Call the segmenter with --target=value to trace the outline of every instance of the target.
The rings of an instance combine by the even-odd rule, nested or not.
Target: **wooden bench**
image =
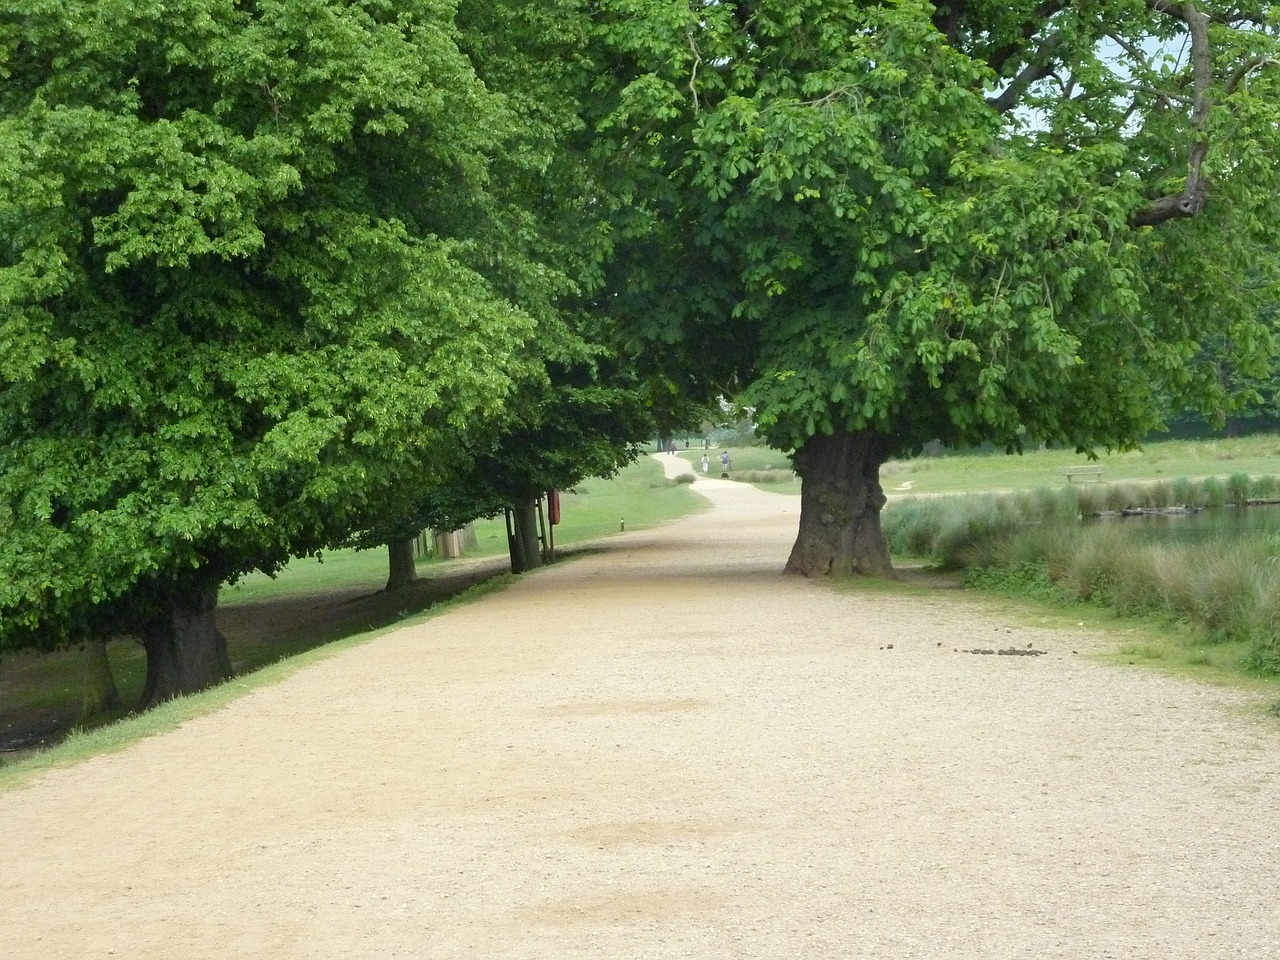
[[[1102,467],[1098,465],[1085,465],[1064,468],[1064,472],[1069,483],[1082,482],[1102,482]]]

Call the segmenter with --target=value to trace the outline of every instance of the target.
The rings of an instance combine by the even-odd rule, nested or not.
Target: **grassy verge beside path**
[[[894,555],[923,559],[945,569],[965,571],[965,585],[1031,602],[1061,608],[1101,610],[1149,625],[1162,639],[1129,646],[1120,655],[1217,676],[1273,677],[1280,693],[1280,506],[1214,506],[1229,488],[1237,490],[1228,503],[1244,503],[1252,487],[1273,485],[1237,474],[1235,482],[1191,481],[1136,486],[1042,489],[1015,493],[908,499],[894,503],[884,512],[884,531]],[[1115,494],[1118,504],[1139,498],[1132,506],[1152,511],[1135,517],[1088,520],[1089,514]],[[1211,507],[1202,513],[1188,512],[1185,506],[1206,503]],[[1180,493],[1178,501],[1151,502],[1156,495],[1171,496]]]

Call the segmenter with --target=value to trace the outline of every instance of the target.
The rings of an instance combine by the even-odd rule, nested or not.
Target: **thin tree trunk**
[[[856,574],[889,577],[895,576],[880,525],[880,512],[886,501],[879,479],[879,468],[885,458],[885,439],[875,431],[866,430],[854,433],[841,432],[831,436],[814,436],[795,452],[794,465],[802,480],[800,529],[785,570],[809,577]]]
[[[165,610],[144,627],[143,640],[147,655],[147,674],[140,705],[144,709],[183,695],[194,693],[221,682],[232,675],[225,637],[218,630],[215,618],[217,587],[201,586],[177,592],[168,599]]]
[[[102,640],[88,640],[83,644],[81,658],[81,714],[83,719],[89,719],[106,713],[119,707],[121,700],[111,669],[107,653],[107,643]]]
[[[410,539],[388,544],[389,564],[389,578],[385,589],[391,591],[401,588],[417,579],[414,555],[414,541]]]

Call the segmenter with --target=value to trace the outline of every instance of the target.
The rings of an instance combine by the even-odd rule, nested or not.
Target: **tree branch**
[[[693,58],[689,86],[694,110],[698,111],[700,107],[697,86],[697,77],[698,69],[703,61],[696,43],[693,26],[689,25],[686,29],[688,42]]]
[[[1211,105],[1212,57],[1208,34],[1209,16],[1198,9],[1194,0],[1186,0],[1177,8],[1168,0],[1147,0],[1149,8],[1184,21],[1187,26],[1191,40],[1192,87],[1190,125],[1194,140],[1188,156],[1188,170],[1183,190],[1178,194],[1161,197],[1132,216],[1130,222],[1134,227],[1158,225],[1171,219],[1196,216],[1203,207],[1208,185],[1202,174],[1203,163],[1209,148],[1205,135],[1206,122]]]
[[[1017,106],[1031,85],[1037,81],[1052,73],[1055,53],[1064,40],[1063,34],[1059,32],[1052,35],[1044,41],[1034,55],[998,96],[986,99],[987,104],[998,113],[1005,113]]]
[[[1224,86],[1224,90],[1227,95],[1234,93],[1242,82],[1251,74],[1265,66],[1273,66],[1280,65],[1280,60],[1273,57],[1258,56],[1241,64],[1228,79]]]
[[[1262,28],[1267,22],[1265,14],[1259,9],[1238,9],[1233,11],[1211,14],[1196,11],[1194,15],[1205,18],[1207,22],[1223,24],[1249,23]],[[1147,7],[1153,11],[1166,15],[1190,25],[1189,15],[1186,8],[1188,4],[1175,2],[1171,0],[1146,0]]]

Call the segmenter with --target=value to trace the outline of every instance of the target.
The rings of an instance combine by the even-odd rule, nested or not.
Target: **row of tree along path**
[[[1008,3],[815,0],[674,3],[670,0],[260,0],[0,0],[0,649],[50,649],[130,634],[146,644],[145,706],[227,680],[232,670],[214,615],[220,585],[340,546],[387,545],[400,578],[412,535],[510,511],[514,565],[536,564],[535,497],[617,469],[634,443],[700,422],[726,397],[752,409],[762,438],[793,455],[803,494],[787,570],[806,577],[893,572],[880,526],[882,463],[930,444],[1126,449],[1184,409],[1220,419],[1274,391],[1280,255],[1280,4],[1266,0],[1012,0]]]

